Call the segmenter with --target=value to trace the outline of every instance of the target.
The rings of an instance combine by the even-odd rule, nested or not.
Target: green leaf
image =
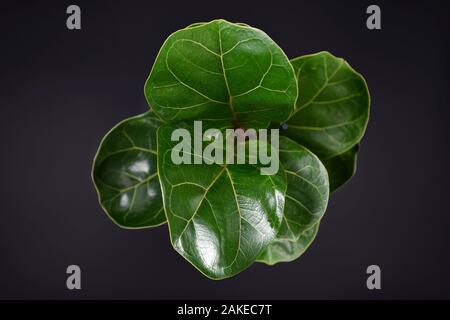
[[[291,62],[295,70],[298,81],[300,94],[296,104],[296,108],[287,123],[288,127],[283,133],[306,147],[321,158],[330,158],[347,151],[360,141],[365,131],[368,122],[370,99],[368,89],[364,78],[358,73],[343,59],[335,57],[327,52],[322,52],[295,58]]]
[[[334,157],[322,160],[323,163],[327,169],[330,183],[330,192],[334,192],[336,190],[351,178],[356,172],[357,154],[359,147],[359,143],[349,150],[345,152]]]
[[[300,257],[307,249],[311,244],[315,238],[319,229],[320,221],[313,226],[307,230],[304,231],[296,241],[282,240],[277,239],[273,241],[265,251],[260,256],[256,261],[264,263],[268,265],[273,265],[277,263],[284,262],[289,262],[294,260]]]
[[[208,23],[198,23],[173,33],[164,43],[157,57],[144,89],[147,100],[158,115],[167,120],[190,120],[225,119],[233,126],[238,127],[244,122],[263,118],[269,121],[285,121],[294,108],[297,95],[297,85],[293,69],[287,57],[277,44],[262,31],[242,24],[235,24],[222,20],[215,20]]]
[[[329,186],[328,175],[326,169],[318,157],[304,147],[286,137],[280,136],[280,161],[286,172],[288,185],[286,195],[285,206],[282,224],[276,239],[283,239],[296,241],[304,231],[310,228],[320,220],[325,212],[328,203],[329,193]]]
[[[162,204],[162,199],[157,170],[156,141],[156,130],[163,122],[150,110],[149,112],[124,120],[110,130],[103,139],[94,159],[92,175],[101,206],[111,219],[118,225],[125,228],[142,228],[156,226],[165,222],[165,216]]]
[[[241,164],[177,164],[173,163],[171,157],[172,150],[179,143],[170,139],[175,126],[165,125],[158,129],[158,169],[162,188],[164,205],[168,221],[172,245],[179,253],[205,275],[212,279],[222,279],[235,275],[250,266],[275,237],[281,224],[286,188],[286,177],[283,169],[273,176],[261,175],[259,165]],[[202,156],[191,148],[190,152],[196,157]],[[192,128],[188,127],[189,131],[193,137]]]
[[[313,240],[317,231],[319,222],[326,210],[329,196],[329,188],[328,175],[324,166],[317,156],[302,146],[286,137],[280,137],[280,160],[286,172],[288,185],[286,194],[284,214],[281,226],[275,239],[259,257],[257,261],[269,264],[274,264],[278,262],[293,260],[300,256],[303,252]]]

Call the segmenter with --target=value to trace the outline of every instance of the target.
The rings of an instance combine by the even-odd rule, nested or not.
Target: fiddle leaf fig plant
[[[169,138],[176,127],[168,125],[158,128],[158,168],[172,245],[184,257],[208,277],[218,279],[235,275],[251,265],[261,253],[276,237],[282,221],[287,181],[285,171],[279,170],[275,175],[261,175],[258,164],[231,164],[227,165],[211,164],[174,164],[171,159],[171,152],[178,144]],[[192,146],[188,151],[195,157],[202,157]],[[192,128],[188,130],[194,134]]]
[[[145,95],[150,106],[163,118],[168,121],[183,120],[228,119],[235,125],[251,120],[262,118],[272,121],[285,121],[294,109],[298,89],[293,67],[280,47],[267,35],[258,29],[231,23],[223,20],[216,20],[209,23],[199,24],[175,32],[165,41],[156,59],[145,86]]]
[[[208,278],[222,279],[234,276],[258,261],[268,265],[295,260],[303,254],[316,237],[331,194],[355,175],[357,154],[369,119],[370,96],[365,80],[346,61],[327,52],[305,55],[289,60],[281,48],[263,31],[241,23],[232,23],[221,19],[205,23],[195,23],[170,35],[162,45],[143,88],[150,110],[120,122],[109,131],[101,142],[93,163],[92,177],[101,206],[114,223],[123,228],[131,229],[155,227],[167,222],[171,244],[177,252]],[[250,151],[256,144],[253,134],[264,132],[270,132],[269,143],[256,145],[261,158],[263,148],[279,163],[273,172],[264,171],[268,163],[250,156],[239,158],[238,150]],[[224,146],[221,141],[229,136],[238,140]],[[195,126],[200,121],[206,131],[198,133]],[[194,143],[178,142],[186,137],[194,137]],[[226,162],[213,161],[223,156]]]
[[[291,60],[298,82],[300,94],[294,111],[287,122],[287,128],[284,134],[303,145],[323,159],[328,159],[343,153],[357,144],[364,134],[368,120],[369,112],[369,92],[364,78],[352,69],[348,63],[341,58],[337,58],[326,52],[299,57]]]
[[[124,120],[110,130],[103,139],[94,160],[92,175],[97,191],[100,204],[112,221],[124,228],[142,228],[155,226],[165,223],[166,219],[163,208],[161,191],[157,169],[157,161],[156,130],[165,122],[156,117],[152,110],[141,115]]]

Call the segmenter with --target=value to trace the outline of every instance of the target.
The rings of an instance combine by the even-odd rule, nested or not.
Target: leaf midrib
[[[229,98],[228,104],[232,115],[233,125],[234,127],[238,127],[238,122],[236,113],[234,108],[233,101],[233,97],[231,93],[228,81],[226,74],[226,70],[224,64],[223,56],[224,56],[222,45],[221,31],[222,31],[221,27],[222,26],[218,25],[218,31],[219,41],[220,53],[219,57],[220,57],[221,66],[223,73],[225,83],[227,91]]]
[[[204,187],[205,191],[196,208],[192,216],[187,220],[186,219],[186,224],[184,228],[180,234],[174,242],[179,241],[186,231],[189,225],[193,220],[197,214],[204,201],[207,200],[206,196],[209,191],[222,175],[226,171],[232,190],[236,205],[237,212],[239,215],[239,231],[238,244],[235,255],[232,261],[228,265],[223,268],[228,269],[232,267],[236,261],[238,256],[241,249],[241,236],[242,220],[245,220],[242,215],[239,205],[238,200],[238,196],[233,184],[233,179],[232,181],[231,175],[227,166],[222,166],[222,168],[218,174],[214,177],[212,182],[205,188]],[[252,227],[253,225],[247,221]],[[212,212],[214,210],[211,208]]]

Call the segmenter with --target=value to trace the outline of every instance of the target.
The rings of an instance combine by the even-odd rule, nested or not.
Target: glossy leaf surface
[[[329,193],[329,184],[327,171],[321,162],[318,157],[302,146],[286,137],[280,137],[280,161],[286,172],[288,185],[286,194],[285,207],[282,224],[276,239],[284,239],[296,241],[304,231],[310,228],[320,220],[325,212],[328,203]]]
[[[172,245],[181,255],[208,277],[214,279],[221,279],[232,276],[249,267],[275,237],[281,224],[286,188],[286,177],[282,168],[273,176],[262,175],[257,165],[241,164],[229,164],[225,165],[213,164],[174,164],[171,157],[172,150],[179,142],[170,140],[174,127],[167,125],[158,129],[158,165],[166,213],[168,221]],[[196,158],[201,156],[191,148],[191,152]]]
[[[165,222],[165,216],[162,204],[161,191],[157,171],[156,140],[156,130],[163,122],[150,111],[144,114],[124,120],[109,131],[103,139],[101,143],[94,161],[92,176],[95,184],[101,206],[113,221],[121,227],[130,228],[139,228],[155,226]]]
[[[313,226],[307,230],[304,231],[296,241],[278,239],[274,240],[257,260],[258,261],[269,265],[273,265],[280,262],[289,262],[294,260],[300,257],[308,248],[314,240],[318,232],[320,221]]]
[[[292,261],[300,256],[307,248],[314,239],[317,232],[318,226],[327,206],[329,195],[329,185],[327,172],[324,166],[316,155],[297,143],[286,137],[280,137],[280,160],[286,172],[288,184],[285,201],[285,208],[281,227],[275,239],[258,258],[258,262],[263,262],[270,265],[280,262]]]
[[[367,86],[363,77],[349,66],[348,62],[334,56],[327,52],[320,53],[298,57],[291,61],[296,73],[300,92],[295,111],[287,122],[288,128],[283,133],[309,149],[321,158],[329,158],[345,152],[359,142],[365,131],[369,115],[370,98]]]
[[[285,121],[294,108],[297,95],[297,86],[293,68],[282,50],[263,31],[241,24],[230,23],[224,20],[215,20],[208,23],[197,23],[170,35],[163,45],[157,57],[144,89],[147,100],[154,110],[165,120],[185,120],[228,119],[230,124],[238,128],[243,123],[261,117],[270,121]]]

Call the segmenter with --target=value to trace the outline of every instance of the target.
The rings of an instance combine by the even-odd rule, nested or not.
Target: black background
[[[69,31],[66,27],[66,8],[71,2],[2,4],[0,8],[0,135],[2,150],[0,161],[0,298],[271,298],[342,298],[450,298],[450,213],[448,204],[449,156],[449,73],[448,12],[444,2],[377,1],[382,11],[382,30],[370,31],[365,27],[367,2],[363,1],[178,1],[75,1],[82,9],[82,31]],[[146,111],[143,86],[159,48],[169,34],[193,22],[208,21],[215,18],[244,22],[266,31],[291,57],[326,50],[344,58],[367,79],[372,98],[371,119],[360,150],[357,175],[332,197],[316,240],[300,260],[269,267],[258,263],[233,278],[221,281],[209,281],[171,248],[166,226],[136,231],[118,229],[102,212],[90,177],[91,163],[102,135],[120,120]],[[69,291],[66,287],[66,266],[76,264],[82,268],[82,291]],[[382,291],[369,291],[366,287],[366,267],[372,264],[380,265],[382,272]]]

